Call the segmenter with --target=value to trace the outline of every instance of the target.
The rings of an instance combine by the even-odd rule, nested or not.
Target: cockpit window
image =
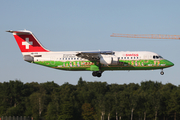
[[[164,57],[160,56],[158,57],[162,59]]]
[[[164,57],[155,55],[154,54],[153,59],[162,59]]]

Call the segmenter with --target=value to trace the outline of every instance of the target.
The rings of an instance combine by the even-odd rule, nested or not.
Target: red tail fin
[[[41,44],[32,33],[31,31],[24,30],[22,31],[6,31],[9,32],[13,33],[14,36],[19,47],[22,53],[23,52],[49,52],[49,50],[45,49]]]

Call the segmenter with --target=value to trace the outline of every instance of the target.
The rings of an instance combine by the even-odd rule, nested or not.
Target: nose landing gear
[[[95,77],[101,77],[102,76],[102,72],[100,71],[95,71],[91,74]]]
[[[164,75],[163,68],[162,71],[159,73],[162,75]]]

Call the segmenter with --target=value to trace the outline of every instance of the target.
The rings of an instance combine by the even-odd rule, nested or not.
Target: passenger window
[[[160,56],[156,56],[157,60],[159,57]]]
[[[73,59],[76,60],[76,58]]]
[[[155,59],[155,56],[153,56],[153,59]]]
[[[133,59],[133,57],[130,58]]]
[[[138,60],[138,57],[137,58]]]
[[[126,57],[123,58],[126,59]]]
[[[76,59],[79,60],[79,58]]]
[[[136,57],[133,58],[136,59]]]
[[[61,58],[60,59],[61,61]]]
[[[129,57],[126,58],[129,59]]]
[[[120,58],[123,59],[123,57]]]

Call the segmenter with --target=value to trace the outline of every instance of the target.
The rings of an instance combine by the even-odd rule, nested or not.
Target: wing
[[[92,60],[98,60],[101,56],[102,54],[107,55],[112,55],[116,52],[110,51],[91,51],[93,52],[90,51],[88,52],[79,52],[75,55],[77,56],[85,59]]]

